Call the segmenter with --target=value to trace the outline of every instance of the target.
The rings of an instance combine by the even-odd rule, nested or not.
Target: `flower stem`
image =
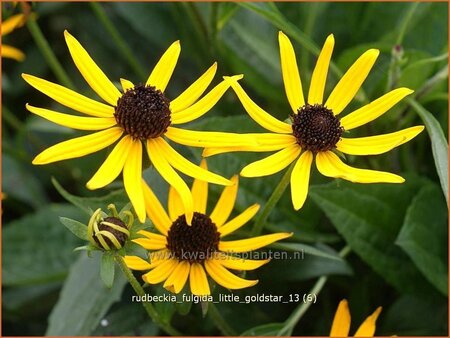
[[[307,302],[299,305],[292,313],[285,322],[284,327],[278,332],[278,336],[291,335],[294,328],[309,308],[313,302]],[[328,276],[321,276],[314,285],[312,289],[307,294],[318,296],[316,295],[321,292],[322,289],[328,280]],[[339,253],[339,257],[343,258],[348,255],[351,250],[350,246],[345,246]]]
[[[75,87],[73,83],[57,59],[50,46],[48,42],[44,36],[35,18],[31,17],[27,22],[27,26],[37,45],[44,57],[60,83],[68,88],[75,89]]]
[[[157,325],[168,334],[175,336],[180,336],[181,334],[179,331],[172,327],[169,323],[165,323],[160,317],[158,313],[150,302],[142,302],[143,305],[147,313],[152,320]],[[126,265],[124,261],[122,256],[116,254],[115,259],[121,269],[130,283],[137,295],[141,297],[145,295],[145,291],[140,284],[136,279],[129,268]]]
[[[279,201],[290,182],[290,178],[295,162],[290,165],[290,166],[275,189],[270,197],[256,220],[251,233],[252,236],[256,236],[260,234],[264,227],[266,221],[271,212],[278,202]]]
[[[237,334],[230,326],[222,316],[215,305],[215,304],[210,302],[208,305],[208,313],[218,329],[219,329],[224,336],[237,336]]]
[[[147,75],[143,68],[134,56],[132,51],[120,34],[110,19],[105,12],[104,8],[99,3],[95,2],[89,2],[90,5],[94,13],[111,37],[116,44],[119,50],[122,55],[127,61],[130,66],[133,70],[140,78],[144,79]]]

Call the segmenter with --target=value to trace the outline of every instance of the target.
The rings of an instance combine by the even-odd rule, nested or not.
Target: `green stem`
[[[99,3],[95,2],[89,2],[90,5],[94,13],[111,37],[117,46],[119,51],[130,66],[137,75],[142,79],[146,78],[147,75],[143,67],[139,63],[135,57],[132,51],[120,34],[110,19],[107,15],[103,7]]]
[[[289,168],[286,172],[268,200],[261,212],[256,220],[251,233],[252,236],[256,236],[260,234],[264,227],[264,225],[269,215],[280,199],[290,182],[290,178],[295,162],[289,166]]]
[[[411,3],[409,8],[406,14],[400,24],[399,33],[397,37],[396,44],[397,45],[401,45],[403,42],[404,37],[406,33],[407,28],[410,22],[413,17],[414,13],[420,4],[419,2],[414,2],[412,3]]]
[[[155,309],[150,302],[142,302],[143,305],[147,313],[152,320],[156,324],[163,330],[168,334],[175,336],[179,336],[182,334],[168,323],[162,321],[158,313]],[[142,297],[146,294],[144,290],[124,261],[122,256],[116,254],[115,259],[121,269],[125,275],[134,290],[138,296]]]
[[[407,28],[419,4],[420,3],[416,2],[411,4],[407,12],[400,23],[399,30],[395,44],[392,49],[391,58],[388,75],[388,79],[386,89],[388,91],[395,87],[398,80],[401,74],[400,66],[403,56],[403,50],[402,45]]]
[[[306,302],[298,306],[287,320],[286,319],[285,325],[278,333],[279,336],[286,335],[291,335],[294,328],[298,322],[303,316],[309,308],[313,302]],[[328,279],[328,276],[321,276],[317,281],[313,287],[307,294],[312,294],[317,295],[322,289]]]
[[[224,336],[237,336],[237,332],[233,330],[222,316],[218,310],[214,303],[209,303],[208,306],[208,313],[218,329],[219,329]]]
[[[285,322],[284,327],[278,332],[278,336],[291,335],[293,330],[297,324],[309,308],[313,302],[307,302],[299,305],[289,317]],[[316,296],[319,294],[326,283],[328,279],[328,276],[321,276],[314,285],[312,289],[307,294],[313,294]],[[339,252],[339,256],[342,258],[346,257],[351,250],[350,246],[346,246]]]
[[[50,46],[43,34],[35,19],[31,18],[27,22],[27,26],[37,45],[44,57],[60,83],[66,87],[73,89],[76,89],[73,83],[57,59]]]

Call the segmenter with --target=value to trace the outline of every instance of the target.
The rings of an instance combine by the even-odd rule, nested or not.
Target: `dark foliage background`
[[[174,98],[216,60],[220,64],[214,84],[220,81],[222,75],[245,74],[242,84],[257,103],[279,118],[285,119],[290,109],[284,94],[279,63],[277,32],[281,29],[291,37],[296,50],[304,89],[308,87],[317,52],[328,34],[335,33],[336,44],[326,90],[328,94],[339,77],[363,51],[369,48],[380,48],[381,55],[363,87],[367,98],[360,94],[346,112],[380,96],[393,87],[405,86],[415,90],[415,99],[438,121],[436,129],[429,129],[407,144],[386,154],[372,157],[348,157],[351,165],[400,173],[408,179],[404,185],[364,185],[326,179],[312,170],[310,195],[303,209],[295,213],[287,192],[269,219],[268,231],[295,230],[294,242],[315,247],[322,255],[306,254],[304,260],[273,261],[252,274],[261,281],[255,288],[235,292],[242,296],[260,293],[282,295],[307,293],[319,276],[330,276],[317,301],[295,327],[293,335],[328,335],[335,309],[341,299],[348,298],[352,315],[352,332],[376,307],[383,306],[376,335],[447,335],[448,246],[447,207],[435,165],[430,138],[438,137],[439,127],[448,135],[448,3],[442,3],[258,3],[104,3],[97,5],[76,3],[33,3],[38,25],[78,91],[92,98],[97,98],[73,65],[62,35],[65,28],[78,39],[108,76],[116,82],[121,76],[135,82],[143,82],[164,50],[175,40],[181,39],[182,53],[167,93]],[[28,55],[24,63],[2,60],[2,223],[2,315],[3,335],[146,335],[163,334],[147,318],[140,304],[130,302],[132,291],[119,274],[111,291],[105,289],[100,281],[98,257],[86,258],[84,253],[72,252],[80,242],[60,224],[58,217],[63,215],[86,223],[88,216],[62,198],[50,181],[53,175],[70,194],[87,197],[105,196],[109,191],[88,191],[84,186],[104,158],[108,150],[84,158],[35,167],[30,162],[38,152],[55,143],[76,136],[77,132],[50,123],[26,112],[25,103],[62,111],[68,111],[26,84],[19,74],[26,73],[59,82],[25,26],[4,37],[3,42],[21,48]],[[284,322],[298,304],[239,304],[223,303],[216,306],[236,334],[276,334],[283,325],[258,326]],[[189,127],[197,130],[262,131],[249,118],[230,90],[212,111]],[[170,304],[157,304],[158,311],[185,335],[221,335],[220,331],[209,315],[203,318],[199,304],[180,308]],[[416,111],[405,101],[377,120],[358,129],[354,136],[385,133],[423,123]],[[236,213],[256,202],[265,204],[281,175],[257,179],[242,179]],[[224,154],[213,158],[208,162],[215,172],[230,176],[262,154]],[[98,16],[99,5],[131,50],[139,66],[133,66],[117,46]],[[167,187],[155,173],[146,173],[164,201]],[[198,162],[200,151],[183,149],[185,155]],[[344,261],[336,253],[347,245],[352,249]],[[220,192],[220,187],[212,186],[210,207]],[[404,52],[400,61],[392,51],[397,43]],[[164,292],[161,286],[149,288],[149,293],[158,294]],[[108,205],[112,197],[103,197],[94,203]],[[248,235],[250,225],[238,233],[238,238]],[[122,189],[119,181],[106,190]],[[447,157],[436,162],[446,169]],[[93,204],[92,200],[84,199],[82,203]],[[227,292],[217,286],[216,292]]]

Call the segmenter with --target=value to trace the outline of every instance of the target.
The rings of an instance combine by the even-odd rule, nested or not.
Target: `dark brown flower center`
[[[118,125],[124,129],[126,133],[137,139],[145,140],[151,138],[157,138],[166,132],[168,127],[171,123],[171,112],[169,108],[170,102],[161,91],[152,86],[147,86],[140,84],[128,90],[118,99],[114,115]]]
[[[211,257],[214,252],[218,251],[218,247],[220,236],[216,226],[209,217],[201,213],[195,212],[190,227],[186,222],[185,215],[181,215],[173,223],[168,233],[167,240],[167,247],[175,257],[181,260],[189,261],[191,263],[196,262],[200,263]]]
[[[121,219],[114,217],[107,217],[102,220],[98,225],[99,232],[103,230],[108,232],[112,234],[117,240],[122,247],[124,245],[127,239],[127,235],[120,231],[113,228],[105,223],[111,223],[127,230],[128,229],[125,223]],[[111,240],[107,237],[103,235],[103,238],[108,245],[113,249],[114,245]],[[96,236],[93,236],[94,241],[101,247],[103,247],[102,245]]]
[[[322,152],[331,150],[335,148],[337,143],[340,139],[344,129],[340,124],[340,120],[334,115],[332,111],[321,105],[317,104],[313,105],[306,104],[298,110],[297,114],[291,114],[293,135],[296,137],[297,143],[301,146],[303,150],[308,150],[314,153]]]

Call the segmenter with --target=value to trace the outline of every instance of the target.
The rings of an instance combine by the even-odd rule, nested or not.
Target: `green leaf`
[[[179,314],[184,316],[185,315],[189,314],[189,313],[191,310],[193,302],[191,301],[183,301],[183,299],[182,295],[185,294],[190,293],[190,291],[187,291],[186,288],[181,292],[177,296],[176,308]]]
[[[289,243],[284,242],[280,243],[275,243],[270,246],[277,249],[297,252],[307,254],[305,255],[310,255],[324,258],[334,260],[342,261],[342,258],[336,253],[331,254],[316,247],[300,243]]]
[[[154,305],[155,308],[164,323],[170,323],[172,317],[176,311],[176,302],[155,302]],[[162,285],[158,285],[156,289],[156,295],[160,296],[169,295],[167,296],[172,296],[174,295],[162,287]]]
[[[59,225],[59,215],[65,215],[76,218],[82,218],[77,208],[67,204],[54,204],[42,208],[36,213],[25,216],[20,219],[4,225],[3,234],[3,264],[2,268],[3,280],[3,285],[20,285],[45,283],[64,279],[76,255],[71,251],[80,244],[79,240],[73,236],[63,227]]]
[[[396,336],[401,337],[410,336],[448,336],[448,299],[443,297],[439,299],[435,299],[431,297],[413,297],[409,295],[405,295],[396,299],[389,308],[383,309],[381,325],[377,325],[377,335],[382,336]]]
[[[46,335],[53,336],[75,335],[80,336],[89,336],[97,326],[113,303],[119,300],[126,282],[125,278],[121,275],[117,276],[114,284],[111,289],[106,288],[101,279],[99,274],[100,264],[100,257],[99,253],[93,253],[92,258],[88,258],[85,254],[82,254],[73,266],[61,292],[60,297],[49,318],[49,325],[47,329]]]
[[[87,233],[87,226],[84,224],[72,219],[65,217],[60,217],[60,220],[63,225],[76,236],[81,239],[84,240],[88,240]]]
[[[425,186],[414,199],[408,209],[406,215],[404,224],[398,237],[396,242],[411,258],[418,268],[431,283],[444,295],[448,295],[448,270],[447,253],[448,225],[447,209],[437,186]]]
[[[243,332],[240,336],[277,336],[279,331],[284,328],[284,324],[282,323],[269,323],[271,324],[266,324],[254,327]]]
[[[106,209],[107,206],[112,203],[116,205],[117,209],[119,210],[126,205],[129,201],[126,195],[122,189],[110,193],[104,196],[100,197],[79,197],[71,194],[64,189],[55,178],[52,178],[52,182],[57,190],[65,199],[85,212],[91,216],[92,212],[98,208]]]
[[[431,140],[431,146],[436,168],[444,195],[448,205],[448,143],[439,123],[433,115],[417,102],[411,98],[407,98],[408,103],[412,106],[423,121]]]
[[[267,3],[262,3],[240,2],[239,5],[252,11],[260,15],[270,22],[276,27],[281,30],[296,41],[315,56],[319,56],[320,49],[312,39],[304,33],[294,24],[287,19],[281,12],[277,10],[276,5]],[[331,71],[340,77],[342,73],[332,60],[330,66]]]
[[[111,288],[112,287],[114,282],[115,268],[115,264],[113,255],[109,252],[107,252],[102,255],[100,273],[101,278],[107,288]]]
[[[269,289],[276,293],[274,288],[280,288],[280,283],[291,282],[298,283],[298,281],[302,281],[329,275],[353,275],[352,269],[344,259],[330,259],[329,256],[336,257],[338,253],[329,247],[323,245],[319,248],[323,253],[328,255],[326,258],[318,255],[297,255],[290,252],[285,253],[280,252],[280,256],[272,255],[273,258],[278,257],[282,259],[274,259],[268,264],[258,270],[258,279],[260,279],[261,289]],[[285,286],[281,286],[280,292],[284,290]],[[277,280],[273,280],[273,276],[277,276]]]
[[[396,287],[400,292],[411,293],[426,293],[434,291],[423,277],[409,258],[395,243],[397,235],[403,223],[406,211],[415,195],[424,185],[429,184],[427,180],[410,177],[401,185],[378,184],[370,185],[338,181],[327,185],[317,186],[310,190],[310,195],[325,213],[352,249],[356,253],[389,283]]]

